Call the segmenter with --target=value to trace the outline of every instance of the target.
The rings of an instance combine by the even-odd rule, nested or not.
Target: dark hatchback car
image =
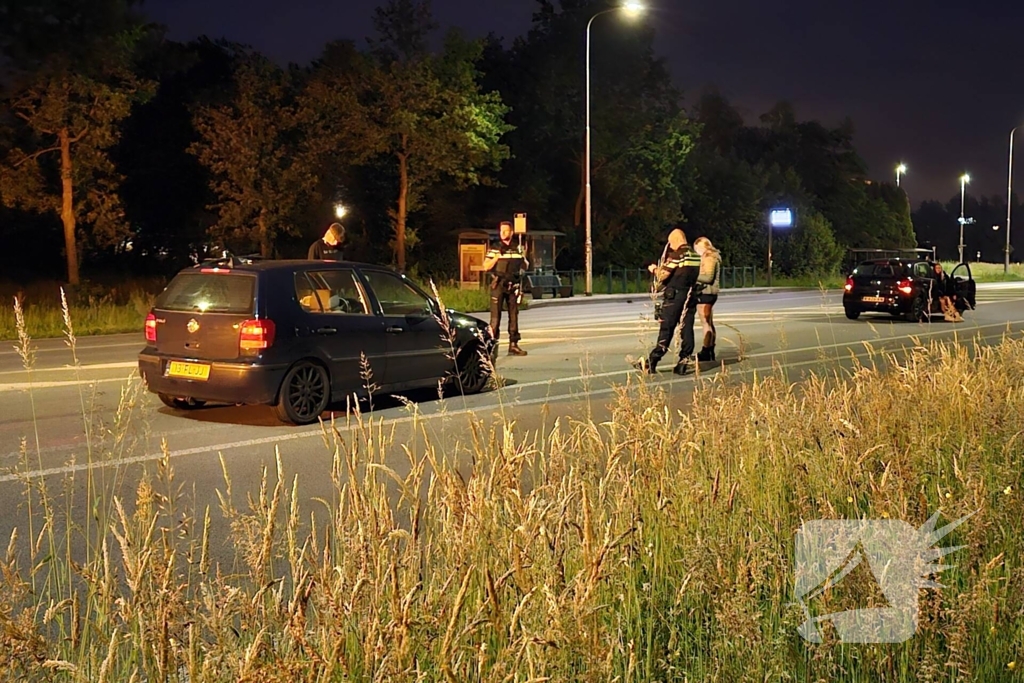
[[[271,405],[282,421],[298,424],[314,423],[329,404],[352,397],[365,398],[372,388],[384,392],[400,392],[442,385],[447,389],[471,394],[484,390],[493,373],[496,344],[486,322],[454,311],[442,311],[438,301],[407,278],[388,268],[356,263],[317,261],[257,261],[231,258],[214,264],[208,263],[180,272],[158,297],[145,323],[147,347],[139,354],[139,369],[150,390],[170,407],[186,410],[210,403]]]
[[[846,316],[855,320],[864,312],[888,313],[915,322],[927,321],[931,314],[941,313],[941,306],[938,294],[934,290],[934,264],[930,260],[894,258],[865,261],[859,264],[848,277],[844,289],[843,304]],[[974,308],[976,303],[976,285],[968,264],[962,262],[948,275],[952,280],[956,296],[955,305],[960,312]]]

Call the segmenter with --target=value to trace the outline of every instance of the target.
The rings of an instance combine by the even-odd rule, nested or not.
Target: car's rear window
[[[905,266],[901,264],[891,264],[885,263],[881,264],[869,263],[863,263],[854,268],[853,275],[860,276],[893,277],[905,274]]]
[[[212,313],[249,314],[254,310],[254,291],[256,278],[250,274],[200,273],[182,273],[175,277],[156,301],[155,307],[162,310]]]

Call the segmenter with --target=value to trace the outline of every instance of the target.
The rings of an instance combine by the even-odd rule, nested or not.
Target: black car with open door
[[[875,312],[884,313],[918,322],[928,320],[931,314],[941,313],[940,299],[934,289],[934,262],[928,260],[900,258],[884,258],[864,261],[857,265],[848,277],[844,288],[843,303],[845,313],[848,318],[855,320],[863,313]],[[955,306],[961,313],[976,306],[976,285],[968,263],[961,263],[948,275],[952,280],[956,295]]]
[[[146,346],[139,354],[139,370],[148,386],[169,407],[185,410],[211,403],[271,405],[281,420],[297,424],[314,423],[330,403],[366,397],[370,390],[395,393],[437,386],[469,394],[484,390],[493,373],[496,343],[486,322],[451,310],[442,310],[440,303],[408,278],[388,268],[356,263],[322,261],[263,261],[230,257],[181,271],[158,297],[145,323]]]

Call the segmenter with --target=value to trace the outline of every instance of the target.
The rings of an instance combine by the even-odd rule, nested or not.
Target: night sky
[[[973,177],[967,193],[1005,196],[1009,131],[1024,120],[1024,49],[1021,44],[1024,3],[1019,0],[840,1],[832,0],[647,0],[651,10],[644,20],[657,28],[657,52],[667,58],[677,84],[694,95],[704,84],[715,84],[752,121],[781,98],[794,102],[798,117],[835,125],[847,114],[855,120],[857,147],[876,179],[894,178],[897,162],[905,161],[910,169],[902,182],[915,206],[922,200],[959,198],[959,176],[966,170]],[[327,41],[354,38],[361,47],[372,32],[371,15],[378,0],[147,0],[144,6],[153,20],[166,24],[173,40],[188,40],[200,35],[248,43],[281,63],[305,63],[317,56]],[[477,37],[493,31],[507,41],[528,30],[536,0],[433,0],[434,14],[442,27],[458,26]],[[1024,182],[1024,145],[1014,174]],[[615,15],[605,15],[596,21],[624,21]]]

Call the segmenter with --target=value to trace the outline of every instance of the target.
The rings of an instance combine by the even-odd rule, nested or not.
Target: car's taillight
[[[852,290],[853,286],[853,280],[852,276],[851,276],[847,278],[845,286],[845,291],[847,291],[848,292]]]
[[[913,292],[912,283],[910,280],[900,280],[897,284],[898,290],[904,294],[910,295]]]
[[[239,349],[243,351],[250,351],[267,349],[273,344],[275,335],[275,326],[272,320],[248,320],[241,324],[240,331]]]
[[[150,312],[147,316],[145,323],[145,336],[147,342],[156,343],[157,341],[157,319],[154,313]]]

